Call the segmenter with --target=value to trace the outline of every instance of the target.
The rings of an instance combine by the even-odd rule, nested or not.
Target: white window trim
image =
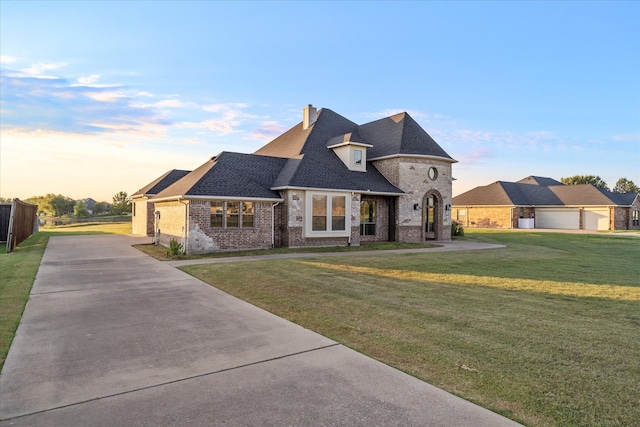
[[[319,192],[305,191],[305,216],[304,237],[308,238],[333,237],[349,237],[351,232],[351,193],[341,192]],[[345,230],[333,231],[334,230],[322,231],[316,231],[312,230],[312,216],[313,196],[317,196],[315,195],[327,196],[327,225],[331,225],[331,201],[334,196],[345,198]]]
[[[366,172],[367,156],[367,147],[372,147],[372,145],[349,142],[334,145],[327,147],[333,149],[336,154],[348,168],[350,171]],[[360,165],[355,163],[355,150],[361,151],[362,157]]]

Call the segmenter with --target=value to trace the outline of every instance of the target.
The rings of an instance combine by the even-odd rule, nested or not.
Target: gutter
[[[325,193],[354,193],[370,195],[391,196],[399,196],[406,195],[406,193],[402,191],[398,192],[380,192],[368,190],[337,189],[323,188],[304,187],[290,186],[281,186],[279,187],[272,187],[271,189],[276,191],[291,190],[309,191]]]
[[[383,160],[401,157],[410,158],[419,158],[433,160],[439,160],[444,161],[450,163],[458,163],[458,161],[452,158],[447,158],[439,156],[431,155],[409,154],[393,154],[371,158],[368,158],[367,161],[374,161]]]
[[[152,198],[151,200],[154,202],[179,201],[184,200],[221,200],[244,201],[267,202],[282,202],[285,200],[281,198],[267,198],[245,197],[217,196],[193,196],[180,195],[176,196],[171,196],[159,198]]]

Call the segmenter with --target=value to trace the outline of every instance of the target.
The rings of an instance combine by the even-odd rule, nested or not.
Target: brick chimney
[[[303,129],[305,130],[307,129],[316,122],[317,118],[317,109],[310,104],[308,106],[303,109]]]

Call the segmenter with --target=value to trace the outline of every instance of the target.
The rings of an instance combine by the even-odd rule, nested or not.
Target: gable
[[[132,197],[137,196],[149,195],[153,195],[157,194],[182,178],[190,172],[186,170],[178,170],[174,169],[167,172],[142,188],[133,194]]]
[[[270,189],[288,159],[237,153],[224,152],[212,158],[195,170],[161,192],[156,197],[157,199],[177,197],[208,198],[230,197],[245,198],[267,199],[280,200],[279,192]]]

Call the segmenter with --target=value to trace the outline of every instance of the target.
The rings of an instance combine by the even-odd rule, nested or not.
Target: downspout
[[[275,248],[275,215],[274,211],[276,206],[280,204],[280,202],[277,202],[271,205],[271,222],[272,226],[271,235],[271,248]]]
[[[351,246],[352,242],[352,237],[351,239],[352,234],[351,217],[349,214],[349,222],[348,220],[349,225],[348,244],[348,246]],[[351,195],[350,202],[350,206],[353,204],[353,198],[355,193],[352,190]],[[349,212],[351,214],[351,208],[349,210]],[[347,219],[348,218],[345,218],[345,223]]]
[[[178,198],[178,202],[184,205],[185,207],[185,219],[184,223],[183,240],[183,248],[185,252],[186,255],[189,255],[188,244],[187,246],[188,239],[189,221],[188,223],[189,215],[189,203],[182,203],[184,199]]]
[[[160,212],[155,210],[154,215],[154,236],[153,241],[154,245],[158,245],[159,233],[159,228]]]

